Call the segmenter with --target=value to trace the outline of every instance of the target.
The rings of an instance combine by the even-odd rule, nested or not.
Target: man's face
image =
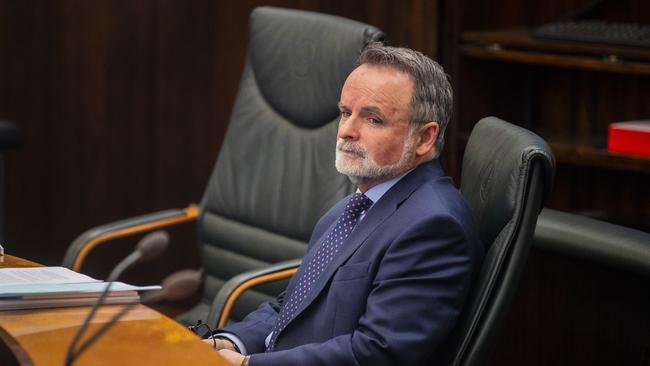
[[[338,171],[350,177],[362,191],[407,171],[413,167],[414,157],[413,139],[409,126],[411,97],[413,93],[413,83],[408,75],[390,66],[379,66],[363,64],[353,71],[347,79],[343,87],[339,104],[341,115],[337,136],[336,167]]]

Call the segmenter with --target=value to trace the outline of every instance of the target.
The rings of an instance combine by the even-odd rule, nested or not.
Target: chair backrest
[[[303,11],[261,7],[254,10],[250,16],[249,41],[245,66],[229,126],[217,161],[201,204],[198,228],[205,277],[202,304],[177,319],[185,323],[205,318],[212,300],[225,281],[241,272],[258,269],[269,264],[302,257],[315,222],[336,202],[354,190],[353,184],[334,169],[336,133],[339,111],[337,106],[342,86],[360,52],[367,43],[383,40],[383,33],[374,27],[340,17]],[[232,319],[239,320],[268,296],[281,291],[287,283],[278,283],[264,288],[262,292],[248,291],[238,302],[232,314]]]
[[[538,136],[527,130],[493,117],[481,119],[475,126],[467,144],[462,163],[461,190],[473,211],[479,235],[486,249],[486,256],[458,325],[446,345],[441,350],[442,365],[481,365],[485,363],[484,357],[492,339],[508,308],[526,263],[538,215],[552,185],[555,168],[555,161],[549,146]]]

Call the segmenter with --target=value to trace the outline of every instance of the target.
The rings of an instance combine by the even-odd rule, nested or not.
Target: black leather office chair
[[[549,146],[540,137],[529,131],[493,117],[481,119],[474,127],[463,157],[461,181],[461,191],[473,211],[480,237],[486,248],[486,255],[476,282],[457,326],[446,345],[439,352],[440,365],[483,365],[492,340],[508,309],[524,269],[531,245],[537,219],[545,198],[551,189],[555,170],[555,161]]]
[[[254,9],[250,17],[249,43],[245,67],[228,129],[217,161],[200,206],[151,214],[89,230],[74,242],[65,256],[64,265],[79,270],[85,257],[92,248],[108,239],[147,231],[198,218],[198,233],[205,276],[202,287],[202,301],[194,308],[177,319],[186,324],[206,319],[211,302],[225,281],[239,273],[265,267],[273,263],[302,257],[315,222],[327,209],[354,189],[348,179],[336,172],[334,165],[339,96],[343,84],[361,50],[367,43],[383,40],[382,32],[371,26],[339,17],[308,12],[267,7]],[[248,292],[241,300],[232,318],[240,319],[263,300],[280,292],[284,285],[279,284]]]
[[[531,244],[537,218],[553,181],[555,162],[549,147],[540,137],[529,131],[493,117],[487,117],[478,122],[473,129],[464,154],[462,170],[461,190],[473,211],[480,237],[486,249],[486,257],[455,331],[450,336],[446,344],[436,351],[433,359],[435,365],[479,365],[484,363],[483,357],[508,308],[524,268]],[[290,275],[299,262],[289,261],[266,269],[239,275],[225,284],[214,301],[208,321],[219,326],[225,325],[229,318],[228,312],[237,297],[253,286]]]

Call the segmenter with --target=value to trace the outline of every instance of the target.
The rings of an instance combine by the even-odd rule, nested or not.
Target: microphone
[[[109,275],[106,280],[107,283],[103,291],[84,320],[81,326],[75,334],[67,350],[65,362],[65,366],[70,366],[74,361],[87,347],[88,342],[86,342],[86,346],[77,351],[74,350],[81,337],[88,327],[98,308],[103,304],[112,284],[122,273],[135,264],[141,261],[148,261],[160,255],[166,248],[169,242],[169,234],[164,231],[156,231],[147,235],[138,242],[134,251],[115,266]]]
[[[175,301],[188,297],[198,289],[201,282],[202,271],[196,270],[182,270],[173,273],[165,278],[160,286],[164,287],[161,290],[145,294],[142,299],[141,303],[150,304],[165,300]],[[78,348],[77,352],[72,356],[75,358],[82,354],[86,349],[94,343],[104,334],[122,317],[133,308],[139,304],[133,303],[127,305],[117,313],[83,344]]]
[[[160,255],[166,248],[169,242],[169,234],[164,231],[156,231],[147,235],[138,242],[134,251],[119,263],[110,273],[106,280],[110,287],[110,283],[117,279],[124,271],[139,261],[148,261]]]
[[[162,289],[158,291],[150,292],[144,295],[141,302],[145,304],[153,304],[164,300],[173,301],[184,299],[195,293],[201,284],[202,271],[198,270],[190,270],[189,269],[175,272],[164,279],[161,284]]]

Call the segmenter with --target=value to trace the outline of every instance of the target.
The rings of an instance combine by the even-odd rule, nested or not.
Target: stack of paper
[[[63,267],[35,267],[31,268],[6,268],[0,269],[0,310],[7,310],[54,307],[90,305],[94,304],[106,287],[107,283],[73,271]],[[113,282],[105,300],[106,304],[119,304],[136,303],[141,301],[137,291],[162,289],[160,286],[134,286],[119,282]]]

